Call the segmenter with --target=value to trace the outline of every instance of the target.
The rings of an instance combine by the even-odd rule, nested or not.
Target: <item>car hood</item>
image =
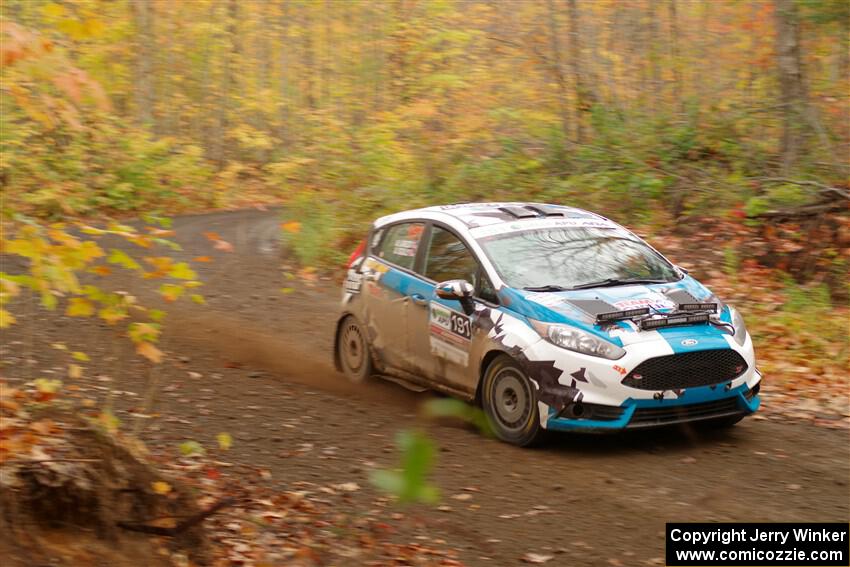
[[[632,322],[620,321],[600,325],[596,324],[596,315],[601,313],[647,307],[659,313],[670,313],[680,303],[720,302],[708,289],[690,276],[685,276],[681,281],[658,284],[638,284],[556,292],[534,292],[512,289],[500,294],[504,305],[509,309],[526,317],[548,323],[560,323],[576,326],[621,346],[655,338],[655,331],[639,331]],[[728,310],[724,305],[719,317],[723,320],[729,321]],[[682,328],[675,331],[669,329],[664,332],[681,332]]]

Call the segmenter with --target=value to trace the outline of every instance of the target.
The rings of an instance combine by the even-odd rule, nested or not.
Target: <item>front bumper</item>
[[[752,342],[748,335],[743,346],[726,336],[708,337],[699,335],[701,348],[672,348],[671,337],[678,344],[694,334],[693,330],[681,329],[672,337],[641,333],[641,342],[626,346],[627,354],[619,360],[613,361],[566,351],[541,339],[523,351],[531,361],[552,360],[556,369],[562,371],[555,389],[563,388],[569,397],[564,404],[550,405],[538,401],[541,426],[547,429],[571,431],[607,431],[653,427],[727,417],[748,415],[756,411],[760,404],[758,390],[762,376],[756,368]],[[644,361],[654,358],[702,351],[719,352],[726,349],[737,352],[748,367],[734,379],[700,386],[698,380],[683,380],[681,386],[666,385],[664,390],[633,387],[626,379]],[[531,364],[528,376],[542,385],[544,380],[536,378]],[[552,398],[544,397],[547,402]]]
[[[589,407],[582,410],[582,417],[566,417],[551,409],[546,423],[546,429],[558,431],[613,431],[625,429],[640,429],[695,422],[726,417],[750,415],[760,407],[760,398],[758,394],[760,383],[751,388],[744,384],[718,395],[717,390],[723,390],[723,386],[695,388],[689,389],[686,395],[677,399],[641,400],[629,399],[620,406],[604,406],[592,404],[584,404]]]

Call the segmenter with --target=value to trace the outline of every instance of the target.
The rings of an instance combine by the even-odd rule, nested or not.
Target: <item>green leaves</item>
[[[396,436],[396,446],[402,454],[401,461],[401,470],[379,470],[372,473],[370,479],[377,488],[394,496],[402,503],[411,503],[418,502],[431,504],[437,502],[439,498],[439,490],[428,482],[427,477],[434,465],[436,451],[433,442],[421,432],[411,431],[401,431]]]
[[[66,315],[74,317],[88,317],[94,314],[95,310],[94,304],[86,298],[80,297],[73,297],[69,299],[68,306],[66,310]]]
[[[140,264],[137,262],[124,251],[117,249],[111,249],[107,261],[111,264],[117,264],[127,269],[137,271],[142,269]]]
[[[426,417],[438,419],[458,419],[472,425],[484,434],[492,437],[494,434],[485,413],[479,408],[470,405],[460,400],[452,398],[440,398],[430,400],[423,404],[422,411]]]
[[[203,456],[206,452],[204,448],[201,444],[196,441],[192,440],[187,440],[179,445],[179,451],[181,455],[188,457],[197,456]]]
[[[232,443],[232,438],[230,434],[225,432],[220,432],[216,437],[217,443],[218,441],[219,448],[223,450],[227,450],[231,447]]]
[[[197,278],[197,273],[186,263],[182,262],[180,263],[174,264],[169,272],[169,276],[179,279],[189,280],[193,280]]]
[[[185,290],[184,287],[176,284],[170,284],[162,284],[159,288],[159,292],[162,297],[167,301],[171,302],[175,301],[184,294]]]

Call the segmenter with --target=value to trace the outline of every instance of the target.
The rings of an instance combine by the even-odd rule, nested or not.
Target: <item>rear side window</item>
[[[387,229],[378,251],[377,256],[403,268],[412,270],[414,266],[416,255],[424,229],[424,223],[406,223],[393,226]]]
[[[425,264],[425,277],[438,282],[455,279],[463,279],[477,286],[479,269],[477,261],[462,241],[450,232],[437,226],[433,226],[431,239]]]

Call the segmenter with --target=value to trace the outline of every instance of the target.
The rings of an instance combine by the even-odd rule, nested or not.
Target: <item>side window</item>
[[[406,223],[393,226],[388,229],[377,252],[377,256],[403,268],[413,269],[417,251],[424,229],[424,223]]]
[[[494,288],[490,280],[484,272],[482,268],[479,271],[480,277],[477,292],[480,298],[491,303],[495,304],[499,303],[498,297]]]
[[[424,275],[430,279],[438,282],[455,279],[464,279],[477,287],[479,268],[478,263],[472,254],[460,240],[450,232],[434,225],[431,232],[431,238],[425,265]]]

